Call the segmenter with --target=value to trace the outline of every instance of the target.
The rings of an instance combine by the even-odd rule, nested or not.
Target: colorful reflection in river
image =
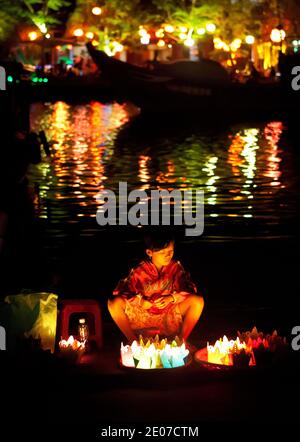
[[[123,137],[122,131],[129,118],[124,106],[116,104],[103,104],[96,102],[84,105],[71,105],[60,101],[53,104],[35,104],[32,108],[31,118],[33,130],[45,129],[48,139],[53,143],[51,161],[45,161],[32,171],[31,178],[38,187],[38,196],[35,201],[37,211],[40,217],[48,218],[51,222],[76,222],[77,217],[94,218],[97,210],[96,196],[101,189],[106,188],[116,190],[120,181],[127,181],[129,189],[203,189],[205,193],[205,213],[207,225],[220,225],[223,229],[225,221],[243,224],[251,222],[274,225],[288,215],[285,189],[289,174],[289,168],[282,170],[282,159],[285,154],[281,139],[284,127],[280,120],[254,126],[233,126],[218,134],[193,133],[181,140],[168,135],[156,142],[149,141],[146,129],[144,138]],[[284,199],[284,212],[281,203]],[[288,154],[285,159],[289,162]]]

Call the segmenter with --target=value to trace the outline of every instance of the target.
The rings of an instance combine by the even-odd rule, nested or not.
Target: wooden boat
[[[88,51],[99,68],[103,76],[109,80],[119,101],[130,101],[147,113],[175,113],[198,112],[202,115],[211,115],[246,114],[255,117],[262,113],[280,113],[297,109],[297,104],[292,93],[287,93],[287,89],[278,83],[261,84],[257,83],[242,84],[231,82],[225,69],[215,61],[205,60],[197,62],[189,61],[181,61],[173,63],[159,65],[152,70],[132,65],[108,56],[104,52],[96,50],[92,45],[88,43]]]

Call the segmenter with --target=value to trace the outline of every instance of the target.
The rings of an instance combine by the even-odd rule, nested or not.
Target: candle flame
[[[235,340],[229,340],[225,334],[221,339],[217,340],[214,345],[207,344],[207,348],[208,362],[224,365],[233,365],[233,360],[232,358],[233,354],[238,354],[243,351],[246,353],[252,353],[252,348],[245,343],[240,341],[239,337]]]
[[[83,342],[81,342],[77,340],[71,335],[67,340],[62,339],[59,343],[60,350],[61,349],[70,349],[77,350],[84,349],[85,347],[85,341]]]

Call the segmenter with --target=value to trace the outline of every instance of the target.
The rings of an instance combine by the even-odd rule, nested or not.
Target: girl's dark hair
[[[158,251],[167,247],[170,243],[174,241],[174,239],[173,235],[168,232],[151,232],[153,233],[149,233],[144,236],[144,242],[147,250],[148,249],[149,249],[153,251]]]

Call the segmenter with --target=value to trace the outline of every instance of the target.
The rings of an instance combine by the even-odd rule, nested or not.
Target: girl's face
[[[149,249],[146,250],[147,255],[151,258],[153,263],[157,268],[159,271],[163,266],[167,266],[171,261],[174,254],[174,242],[172,241],[164,248],[158,251],[154,251]]]

